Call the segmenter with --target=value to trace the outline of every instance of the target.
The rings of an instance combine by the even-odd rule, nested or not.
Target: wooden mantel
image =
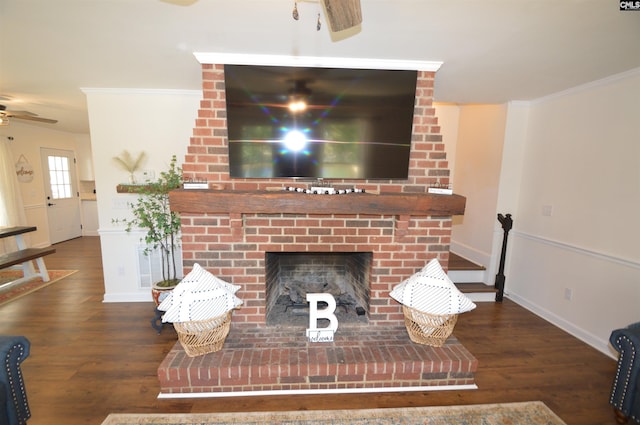
[[[263,191],[235,191],[196,189],[177,189],[169,193],[171,209],[183,213],[253,213],[274,214],[278,213],[293,214],[364,214],[391,215],[430,216],[448,216],[464,214],[466,198],[457,194],[448,195],[417,193],[383,193],[379,194],[359,193],[336,195],[326,195],[310,194],[282,191],[275,192]]]

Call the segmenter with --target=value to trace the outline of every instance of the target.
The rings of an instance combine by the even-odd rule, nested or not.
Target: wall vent
[[[138,285],[140,289],[150,289],[153,283],[162,280],[161,257],[159,249],[154,250],[147,255],[144,252],[146,248],[146,245],[141,244],[137,246],[138,260]],[[176,266],[178,271],[177,274],[178,278],[182,278],[183,263],[182,262],[182,252],[180,246],[176,250]]]

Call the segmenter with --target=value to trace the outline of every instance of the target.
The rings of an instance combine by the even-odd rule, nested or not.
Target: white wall
[[[640,112],[640,69],[632,72],[533,102],[526,116],[516,114],[522,137],[506,138],[509,147],[523,155],[521,170],[513,168],[503,178],[518,181],[520,186],[507,264],[506,289],[508,296],[608,354],[608,338],[612,330],[640,320],[640,169],[640,143],[638,127]]]
[[[134,156],[144,150],[148,159],[143,169],[151,171],[156,177],[168,167],[172,155],[176,155],[179,163],[184,159],[195,122],[201,96],[201,91],[159,90],[85,89],[89,114],[96,185],[98,196],[99,232],[101,238],[106,302],[117,301],[151,301],[149,288],[141,286],[138,275],[138,247],[142,233],[127,233],[123,226],[112,223],[113,218],[131,218],[127,203],[135,201],[136,195],[117,194],[116,185],[128,182],[128,174],[116,166],[113,159],[127,149]]]
[[[448,164],[451,171],[450,180],[451,185],[455,193],[457,193],[453,170],[455,169],[456,159],[456,152],[458,137],[458,130],[460,118],[460,106],[456,104],[444,103],[435,103],[433,104],[440,128],[447,157]]]
[[[471,105],[459,107],[459,117],[455,150],[455,163],[452,169],[454,185],[454,192],[466,197],[466,207],[464,216],[456,217],[453,221],[451,250],[489,269],[495,263],[494,238],[498,224],[496,216],[507,111],[506,105]],[[484,282],[494,284],[491,275],[486,274]]]
[[[603,352],[614,357],[607,340],[612,330],[640,320],[640,224],[640,148],[637,118],[640,114],[640,69],[531,102],[515,102],[498,106],[488,105],[458,106],[457,124],[453,105],[437,113],[447,117],[441,121],[443,137],[449,151],[451,138],[455,138],[453,174],[454,191],[467,197],[465,216],[454,220],[451,249],[487,267],[485,283],[492,283],[497,270],[503,233],[495,213],[513,214],[514,227],[509,236],[506,266],[506,296],[564,329]]]
[[[25,124],[14,118],[8,127],[0,127],[0,137],[12,137],[10,144],[15,163],[23,154],[33,168],[35,176],[31,182],[19,183],[21,191],[27,219],[27,224],[36,226],[38,230],[28,235],[30,245],[35,246],[50,246],[49,227],[47,218],[46,199],[40,149],[49,148],[73,151],[78,161],[83,162],[87,161],[86,154],[87,150],[85,145],[90,143],[88,135],[63,132],[55,130],[55,125],[33,125]]]

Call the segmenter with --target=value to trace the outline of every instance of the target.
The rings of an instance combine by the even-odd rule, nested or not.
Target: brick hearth
[[[241,326],[233,326],[222,350],[197,357],[188,357],[178,341],[158,369],[162,397],[209,393],[213,396],[229,393],[240,395],[250,392],[284,391],[345,390],[379,389],[388,391],[392,389],[413,390],[453,385],[473,388],[477,361],[454,336],[450,337],[443,347],[436,348],[411,342],[404,327],[365,327],[345,326],[338,329],[333,343],[308,343],[304,335],[304,329],[285,327],[262,328]]]

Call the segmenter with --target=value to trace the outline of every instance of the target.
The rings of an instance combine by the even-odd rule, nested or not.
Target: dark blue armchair
[[[631,419],[640,424],[640,322],[639,322],[622,329],[615,330],[611,333],[610,342],[615,349],[620,353],[616,373],[611,392],[610,403],[614,408],[617,422],[621,424],[626,423]]]
[[[3,363],[5,367],[0,368],[0,424],[15,425],[24,425],[31,416],[27,400],[24,382],[20,365],[24,359],[28,357],[30,348],[30,343],[24,336],[0,336],[0,359]]]

